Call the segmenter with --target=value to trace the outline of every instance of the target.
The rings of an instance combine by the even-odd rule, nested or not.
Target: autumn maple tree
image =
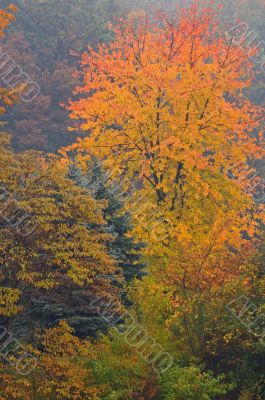
[[[188,9],[177,8],[177,20],[159,13],[155,24],[142,15],[131,15],[127,21],[119,21],[113,29],[116,38],[110,45],[100,44],[98,50],[89,49],[81,58],[83,85],[75,89],[79,99],[70,102],[69,109],[77,127],[86,133],[86,137],[80,139],[68,150],[75,151],[80,162],[85,161],[92,154],[100,159],[104,167],[112,171],[112,179],[122,180],[124,190],[132,192],[128,201],[131,207],[140,195],[139,209],[144,207],[144,228],[138,224],[138,235],[154,247],[146,249],[152,254],[160,255],[166,253],[170,274],[176,281],[193,281],[193,285],[205,288],[212,284],[219,284],[240,270],[242,262],[234,260],[237,250],[247,254],[254,241],[249,243],[248,238],[254,236],[258,226],[257,220],[263,216],[256,205],[251,194],[246,188],[250,183],[241,177],[250,175],[252,160],[263,156],[262,137],[259,133],[262,111],[243,95],[245,89],[249,87],[254,77],[251,63],[242,49],[234,44],[233,37],[219,35],[217,11],[214,7],[205,7],[194,1]],[[202,271],[207,271],[207,276],[201,276]],[[234,265],[234,272],[227,266]],[[134,181],[134,191],[130,187]]]
[[[233,45],[233,38],[216,37],[215,10],[208,8],[199,11],[196,1],[189,10],[183,10],[177,22],[169,20],[160,14],[159,24],[154,25],[140,17],[121,24],[114,28],[115,40],[110,46],[101,45],[98,51],[91,50],[83,55],[82,61],[84,85],[76,89],[76,93],[80,94],[81,100],[71,102],[69,108],[73,119],[79,119],[82,130],[92,132],[76,145],[89,150],[105,159],[105,164],[115,168],[117,174],[124,171],[132,177],[136,174],[140,175],[156,193],[158,203],[166,201],[169,208],[179,213],[183,202],[188,201],[187,197],[209,196],[216,200],[228,179],[226,173],[238,164],[261,154],[261,149],[249,134],[254,128],[259,126],[261,116],[258,109],[240,95],[243,89],[249,86],[251,77],[251,66],[242,50]],[[216,186],[218,182],[219,186],[218,194]],[[248,75],[250,79],[242,79]]]

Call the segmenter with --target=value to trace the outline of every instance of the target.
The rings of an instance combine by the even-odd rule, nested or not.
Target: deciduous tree
[[[109,45],[101,44],[98,50],[89,49],[82,57],[82,71],[84,84],[76,89],[79,99],[70,103],[69,108],[73,120],[87,135],[70,148],[79,152],[79,159],[85,161],[92,154],[98,156],[105,167],[111,169],[113,178],[121,177],[126,192],[135,181],[130,206],[138,201],[139,207],[145,207],[143,224],[135,226],[139,237],[150,244],[147,253],[155,255],[151,262],[158,266],[159,275],[163,269],[163,254],[173,276],[185,285],[206,289],[212,283],[218,285],[239,271],[240,267],[233,261],[237,252],[247,252],[253,243],[247,239],[254,237],[258,224],[257,219],[262,217],[247,189],[250,181],[242,177],[251,174],[250,160],[263,157],[262,136],[255,137],[252,132],[260,127],[262,110],[243,96],[243,91],[251,85],[252,65],[244,51],[233,43],[233,38],[226,38],[219,34],[218,20],[215,8],[200,6],[195,0],[189,8],[179,10],[178,21],[159,13],[158,23],[151,23],[144,16],[132,17],[114,27],[115,40]],[[227,265],[233,265],[232,269],[227,270]]]

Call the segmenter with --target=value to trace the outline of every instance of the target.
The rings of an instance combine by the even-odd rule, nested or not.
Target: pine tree
[[[112,235],[113,240],[108,243],[109,253],[117,262],[122,271],[123,275],[127,282],[135,278],[139,278],[144,275],[143,268],[144,266],[141,262],[140,252],[145,244],[137,242],[130,234],[132,227],[130,215],[124,208],[124,194],[118,181],[111,184],[109,182],[110,173],[104,171],[100,163],[95,157],[88,163],[88,168],[84,176],[76,171],[75,178],[81,186],[91,191],[93,196],[97,200],[107,202],[105,208],[103,208],[103,216],[107,224],[107,228],[103,227],[106,231]]]

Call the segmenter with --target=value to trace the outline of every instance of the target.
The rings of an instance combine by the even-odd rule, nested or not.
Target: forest
[[[265,172],[264,121],[265,55],[264,0],[0,0],[0,400],[265,400]]]

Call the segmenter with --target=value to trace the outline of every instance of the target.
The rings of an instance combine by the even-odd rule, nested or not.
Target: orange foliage
[[[156,245],[148,248],[149,255],[171,254],[170,260],[176,279],[182,279],[185,269],[197,270],[198,284],[205,288],[208,284],[200,274],[207,269],[207,280],[222,283],[224,278],[222,271],[229,275],[240,272],[241,267],[235,263],[231,266],[236,252],[250,251],[248,238],[255,238],[263,207],[257,207],[249,191],[249,179],[242,179],[242,174],[248,175],[250,161],[263,156],[262,137],[252,134],[260,129],[262,111],[244,96],[244,90],[250,86],[254,76],[251,63],[244,51],[233,43],[233,38],[220,35],[217,12],[214,8],[199,6],[195,0],[190,8],[178,10],[178,21],[159,13],[157,23],[152,23],[144,16],[129,17],[128,21],[121,20],[116,27],[112,27],[116,39],[108,46],[102,43],[96,51],[91,48],[82,57],[82,75],[84,84],[76,89],[79,99],[70,103],[71,117],[77,121],[77,128],[89,134],[65,151],[76,151],[81,162],[92,154],[100,158],[104,166],[112,170],[112,178],[123,176],[124,188],[128,190],[128,182],[138,181],[138,189],[133,195],[137,197],[141,192],[142,202],[151,204],[149,210],[145,210],[145,229],[136,225],[136,231],[143,240]],[[165,242],[149,222],[155,218],[167,233]],[[193,274],[190,270],[188,276],[192,279]]]
[[[14,22],[15,18],[14,14],[17,10],[16,7],[12,4],[5,9],[0,9],[0,38],[4,37],[4,31],[13,20]],[[0,114],[4,113],[5,111],[5,107],[13,103],[15,99],[16,98],[14,93],[10,92],[5,88],[0,87]]]

